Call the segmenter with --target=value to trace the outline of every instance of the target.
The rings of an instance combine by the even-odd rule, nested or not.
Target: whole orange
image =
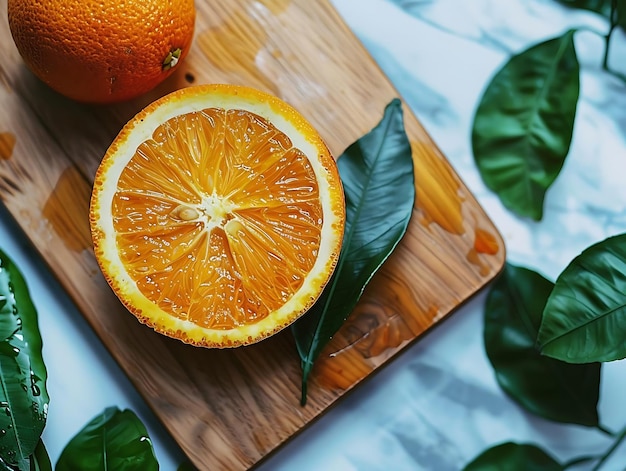
[[[195,0],[8,0],[8,21],[14,41],[25,63],[41,80],[60,93],[74,100],[91,103],[107,103],[127,100],[149,91],[171,74],[186,56],[192,42],[195,20]]]

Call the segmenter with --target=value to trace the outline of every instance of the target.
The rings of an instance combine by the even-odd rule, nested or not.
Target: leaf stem
[[[608,429],[601,424],[598,424],[596,427],[598,430],[607,435],[613,437],[617,436],[619,432],[613,432]]]
[[[610,71],[608,62],[612,35],[617,25],[618,21],[617,0],[611,0],[610,26],[608,32],[604,37],[605,41],[605,46],[602,64],[602,68],[606,71]]]
[[[307,401],[307,380],[308,374],[306,374],[301,383],[301,396],[300,405],[304,407],[306,405]],[[304,371],[304,366],[302,368]]]
[[[605,47],[602,65],[602,69],[626,83],[626,74],[620,72],[612,69],[609,65],[609,59],[611,43],[612,34],[619,24],[619,12],[617,6],[617,0],[611,0],[610,26],[608,33],[604,36],[605,42]]]
[[[596,456],[594,455],[592,456],[587,456],[575,458],[570,461],[563,464],[563,469],[566,469],[572,467],[592,461],[594,461],[600,458],[600,456]]]
[[[617,436],[617,438],[610,448],[607,451],[599,460],[598,462],[591,471],[596,471],[600,470],[603,465],[608,459],[611,455],[619,446],[626,436],[626,426]]]
[[[591,27],[585,26],[581,26],[576,29],[579,31],[587,31],[597,35],[604,39],[605,47],[602,60],[601,69],[619,79],[626,84],[626,74],[620,72],[611,68],[609,64],[609,60],[611,43],[612,34],[619,24],[619,14],[617,10],[617,0],[612,0],[609,31],[605,34]]]

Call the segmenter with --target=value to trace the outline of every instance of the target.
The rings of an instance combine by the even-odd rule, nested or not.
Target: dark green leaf
[[[556,0],[560,3],[568,7],[572,8],[583,9],[597,13],[602,15],[609,19],[611,15],[611,4],[612,0]]]
[[[570,147],[579,93],[579,65],[574,46],[574,31],[570,30],[562,36],[536,45],[510,59],[496,74],[485,90],[474,117],[472,136],[473,154],[480,173],[486,185],[499,196],[505,207],[521,216],[539,220],[543,217],[544,195],[560,172]]]
[[[612,30],[614,26],[622,29],[626,29],[626,0],[556,0],[560,3],[569,7],[583,9],[597,13],[608,19]]]
[[[519,444],[508,442],[493,447],[485,451],[465,467],[464,471],[562,471],[566,468],[560,464],[552,457],[540,448],[529,444]]]
[[[45,424],[49,399],[46,387],[47,373],[42,354],[42,342],[38,326],[37,313],[29,294],[27,286],[20,271],[5,253],[0,250],[0,332],[0,412],[0,460],[9,465],[24,470],[29,469],[29,457],[34,452],[43,431]]]
[[[197,471],[197,469],[189,462],[182,462],[177,469],[177,471]]]
[[[547,302],[539,332],[538,340],[543,354],[568,362],[575,363],[603,362],[626,358],[626,267],[626,233],[618,236],[611,237],[586,249],[570,263],[557,279],[554,289]]]
[[[616,8],[615,12],[611,15],[611,22],[616,25],[623,29],[626,29],[626,0],[617,0],[615,3],[615,8]]]
[[[297,321],[292,327],[303,370],[302,389],[302,403],[306,402],[306,383],[315,360],[323,348],[341,326],[352,311],[368,282],[392,252],[406,231],[415,201],[415,189],[413,163],[410,145],[404,129],[401,100],[395,99],[387,105],[382,121],[370,132],[351,145],[338,160],[339,171],[344,187],[346,203],[346,225],[341,254],[334,274],[318,301],[307,314]]]
[[[48,453],[42,440],[40,439],[37,445],[33,454],[30,459],[30,471],[52,471],[52,465]]]
[[[159,466],[154,453],[152,443],[144,425],[138,417],[130,410],[121,411],[115,407],[109,407],[91,421],[76,435],[71,439],[62,452],[55,469],[57,471],[100,471],[104,470],[127,471],[158,471]]]
[[[600,383],[601,364],[574,365],[540,355],[536,342],[543,310],[554,284],[536,272],[506,263],[503,272],[491,287],[486,300],[484,336],[486,352],[494,368],[498,382],[505,392],[526,409],[547,419],[567,423],[574,423],[589,426],[597,426],[599,421],[597,411]]]

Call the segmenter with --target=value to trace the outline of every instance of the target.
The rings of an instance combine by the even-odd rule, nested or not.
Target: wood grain
[[[176,73],[155,90],[134,101],[112,106],[88,106],[71,102],[48,89],[26,70],[13,44],[6,19],[6,0],[1,0],[0,46],[3,56],[0,71],[0,198],[108,349],[183,450],[199,469],[244,469],[254,466],[381,366],[487,284],[502,268],[506,251],[497,230],[406,105],[405,122],[415,161],[417,201],[407,235],[369,286],[351,317],[325,350],[312,373],[307,406],[299,406],[301,374],[294,343],[288,330],[253,346],[225,351],[199,349],[164,337],[139,324],[119,303],[99,272],[91,247],[87,213],[93,175],[105,150],[124,123],[149,102],[170,91],[195,83],[226,82],[250,85],[274,93],[300,110],[319,130],[336,156],[380,121],[385,105],[399,95],[327,0],[240,0],[228,2],[196,1],[198,15],[192,51]]]

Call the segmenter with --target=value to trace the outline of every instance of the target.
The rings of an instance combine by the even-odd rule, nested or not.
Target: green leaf
[[[464,468],[464,471],[559,471],[565,470],[564,466],[560,464],[552,457],[540,448],[530,444],[520,444],[509,442],[492,447],[481,454]]]
[[[197,471],[197,469],[191,463],[186,461],[186,462],[181,463],[177,469],[177,471]]]
[[[604,362],[626,358],[626,266],[626,233],[606,239],[589,247],[573,260],[558,277],[554,289],[547,302],[538,336],[542,354],[572,363]]]
[[[574,30],[570,30],[561,37],[542,42],[511,58],[495,75],[485,90],[474,117],[472,136],[473,154],[482,178],[487,186],[498,195],[505,207],[519,215],[537,220],[542,220],[545,194],[560,172],[570,147],[579,93],[579,65],[574,46]]]
[[[30,459],[30,471],[52,471],[52,465],[48,453],[42,440],[40,439],[37,445],[33,454]]]
[[[626,28],[626,2],[623,0],[616,0],[615,3],[616,12],[612,14],[612,8],[613,0],[556,0],[560,3],[568,7],[582,9],[597,13],[608,19],[612,25],[618,26],[622,28]]]
[[[594,12],[599,14],[609,19],[611,15],[611,0],[556,0],[560,3],[568,7],[573,8],[582,9]]]
[[[401,101],[395,98],[387,106],[381,121],[374,129],[351,145],[338,160],[339,172],[343,183],[346,202],[346,224],[342,249],[334,274],[317,302],[306,315],[299,319],[292,327],[302,367],[302,403],[306,403],[306,390],[307,380],[316,359],[324,347],[351,313],[367,284],[395,248],[406,231],[415,201],[415,189],[412,153],[404,127]]]
[[[528,411],[550,420],[592,426],[599,426],[597,407],[599,396],[601,364],[597,363],[582,365],[574,365],[540,355],[536,342],[543,310],[554,284],[536,272],[507,263],[502,273],[491,287],[486,299],[484,337],[486,353],[494,368],[497,380],[504,391]]]
[[[615,11],[610,18],[612,24],[618,26],[623,29],[626,29],[626,0],[615,0]]]
[[[56,466],[55,471],[99,471],[103,470],[128,471],[158,471],[159,467],[148,432],[139,418],[130,410],[121,411],[115,407],[109,407],[91,421],[76,435],[71,439],[62,452]]]
[[[0,460],[8,465],[21,470],[29,470],[29,458],[35,450],[45,426],[49,399],[46,387],[47,373],[42,354],[42,342],[38,326],[37,313],[29,294],[27,286],[20,271],[6,254],[0,251],[0,345],[0,415]]]

